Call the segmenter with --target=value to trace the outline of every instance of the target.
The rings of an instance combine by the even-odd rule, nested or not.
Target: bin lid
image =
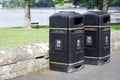
[[[78,26],[79,25],[82,23],[83,24],[83,15],[80,14],[72,11],[69,12],[68,11],[61,11],[52,15],[52,16],[50,16],[50,27],[55,28],[56,27],[56,28],[75,28],[75,27],[80,27],[80,26]],[[76,26],[77,25],[77,26]]]
[[[84,24],[89,26],[90,25],[95,26],[99,26],[97,27],[106,25],[110,24],[110,15],[107,13],[100,11],[88,11],[90,12],[86,12],[84,15],[83,13],[84,17]]]
[[[70,17],[78,17],[82,16],[82,15],[73,11],[61,11],[59,12],[54,14],[50,17],[54,17],[55,15],[55,17],[60,16],[65,17],[69,16]]]
[[[109,15],[107,13],[100,11],[90,11],[88,12],[87,12],[83,15],[92,15],[96,16],[105,15]]]

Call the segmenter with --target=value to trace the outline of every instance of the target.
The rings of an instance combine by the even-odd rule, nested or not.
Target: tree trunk
[[[109,4],[109,0],[103,0],[103,6],[102,11],[108,13]]]
[[[30,12],[31,14],[30,9],[30,0],[25,0],[25,19],[23,28],[26,29],[32,29],[31,22],[31,16]]]

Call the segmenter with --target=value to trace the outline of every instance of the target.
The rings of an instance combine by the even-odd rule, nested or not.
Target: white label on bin
[[[80,40],[78,38],[77,43],[77,47],[80,47]]]
[[[86,45],[92,45],[92,36],[90,35],[88,36],[87,34],[86,39]]]
[[[90,43],[92,42],[92,39],[89,35],[87,38],[87,42]]]
[[[105,41],[107,44],[108,40],[108,36],[105,36]]]
[[[108,45],[108,36],[105,36],[105,44]]]
[[[61,40],[56,40],[56,47],[60,48],[61,46]]]

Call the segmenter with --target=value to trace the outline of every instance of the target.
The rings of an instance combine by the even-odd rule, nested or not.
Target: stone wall
[[[27,45],[20,47],[16,47],[5,49],[0,49],[0,80],[3,80],[12,78],[24,75],[26,75],[33,72],[38,72],[42,70],[43,69],[48,69],[49,67],[49,46],[48,48],[49,44],[47,43],[41,43],[39,44]],[[111,52],[114,52],[120,50],[120,36],[119,38],[120,32],[115,32],[110,35],[112,35],[111,40]]]
[[[0,80],[3,80],[12,78],[28,74],[28,73],[37,72],[43,69],[47,69],[49,66],[49,61],[48,57],[49,59],[48,53],[49,49],[48,47],[48,43],[40,43],[42,44],[38,44],[28,45],[20,47],[16,47],[5,49],[0,49]]]
[[[120,51],[120,32],[115,32],[111,33],[111,52],[113,52]]]

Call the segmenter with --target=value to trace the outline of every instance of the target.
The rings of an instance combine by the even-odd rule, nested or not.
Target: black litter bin
[[[85,44],[84,42],[85,46],[85,63],[89,64],[100,65],[105,64],[103,63],[108,63],[110,60],[110,15],[103,12],[97,11],[91,11],[84,14],[85,35]]]
[[[53,14],[50,18],[50,38],[49,42],[50,52],[49,51],[50,55],[50,69],[53,70],[67,72],[71,72],[81,69],[83,67],[84,59],[84,32],[83,17],[82,15],[74,12],[58,12],[60,13]]]

